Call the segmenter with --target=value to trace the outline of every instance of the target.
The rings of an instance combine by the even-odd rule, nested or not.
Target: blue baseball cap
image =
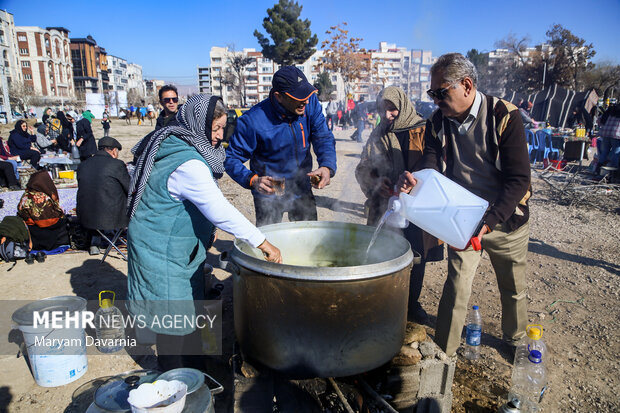
[[[273,75],[272,84],[274,90],[280,93],[283,93],[296,100],[301,101],[307,100],[311,95],[317,91],[307,80],[307,78],[301,70],[294,66],[283,66]]]

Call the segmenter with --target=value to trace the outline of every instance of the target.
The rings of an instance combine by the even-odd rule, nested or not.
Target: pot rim
[[[409,248],[405,253],[393,259],[377,263],[343,267],[322,267],[302,266],[272,263],[249,255],[240,250],[240,245],[249,245],[244,241],[236,239],[230,257],[237,265],[265,276],[304,281],[339,282],[357,280],[367,280],[393,274],[405,268],[411,264],[419,264],[421,259],[420,255]],[[376,227],[354,223],[331,221],[295,221],[268,225],[260,227],[261,232],[268,236],[271,231],[279,230],[283,227],[293,227],[298,229],[300,225],[309,228],[338,228],[343,229],[353,226],[372,235]],[[409,245],[408,241],[400,234],[393,232],[394,237]]]

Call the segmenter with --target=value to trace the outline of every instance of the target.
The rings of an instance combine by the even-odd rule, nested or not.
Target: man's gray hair
[[[431,67],[431,76],[441,73],[446,83],[454,84],[468,77],[472,80],[474,87],[477,87],[478,76],[476,68],[473,63],[460,53],[450,53],[440,56],[438,59]]]

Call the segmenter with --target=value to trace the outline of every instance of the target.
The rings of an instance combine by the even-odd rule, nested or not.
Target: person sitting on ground
[[[83,227],[91,230],[91,244],[90,251],[91,255],[99,254],[98,241],[98,235],[95,230],[113,231],[127,227],[128,223],[126,208],[130,179],[125,163],[117,158],[122,147],[118,140],[111,137],[104,137],[99,140],[99,151],[93,156],[82,162],[78,168],[78,181],[77,204],[76,210],[79,221]]]
[[[80,160],[83,161],[94,155],[97,151],[97,144],[92,130],[91,123],[94,116],[88,109],[82,113],[82,119],[77,122],[76,127],[77,135],[76,146],[79,148]]]
[[[48,150],[52,151],[56,151],[56,139],[53,139],[50,135],[50,130],[49,125],[45,123],[41,123],[37,128],[36,135],[36,142],[39,148],[44,151]]]
[[[21,158],[17,155],[13,155],[11,152],[7,142],[0,136],[0,159],[11,164],[13,168],[16,179],[19,180],[18,166],[21,166]]]
[[[42,118],[42,123],[45,124],[50,117],[53,117],[53,113],[52,108],[49,107],[45,109]]]
[[[73,137],[74,125],[74,119],[71,117],[65,115],[63,111],[58,111],[56,115],[57,118],[60,122],[61,126],[57,140],[57,144],[59,148],[66,153],[71,153],[71,147],[75,142]]]
[[[0,161],[0,186],[7,187],[12,190],[20,190],[19,182],[15,175],[12,164],[8,162],[4,161]]]
[[[524,101],[519,107],[519,112],[523,121],[525,129],[526,128],[533,128],[537,127],[537,122],[531,117],[530,112],[533,105],[532,103],[528,101]]]
[[[28,226],[31,236],[33,245],[33,249],[51,251],[61,246],[70,244],[67,229],[67,219],[59,203],[59,199],[57,190],[48,172],[44,170],[32,174],[28,182],[26,189],[19,202],[17,210],[17,215],[21,217]]]
[[[33,128],[27,124],[25,120],[20,120],[16,122],[14,130],[10,132],[8,143],[10,150],[13,155],[18,155],[23,160],[29,160],[31,164],[35,169],[39,169],[40,151],[35,146],[36,136]]]

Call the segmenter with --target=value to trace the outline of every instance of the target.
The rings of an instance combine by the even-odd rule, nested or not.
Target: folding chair
[[[101,263],[103,263],[111,250],[113,248],[120,254],[125,261],[127,261],[126,255],[120,250],[116,244],[119,240],[126,248],[127,245],[126,240],[120,236],[125,230],[125,228],[120,228],[122,229],[115,230],[114,234],[111,239],[105,235],[104,231],[96,229],[96,231],[101,237],[107,241],[108,245],[105,251],[101,260]]]
[[[551,135],[544,130],[539,130],[535,132],[535,137],[538,141],[538,147],[537,152],[534,163],[539,159],[544,162],[544,159],[548,159],[550,153],[554,152],[557,156],[556,160],[559,156],[559,150],[552,148],[551,141]]]
[[[528,153],[530,156],[531,159],[531,154],[534,148],[534,134],[530,129],[526,129],[526,138],[528,145]]]

